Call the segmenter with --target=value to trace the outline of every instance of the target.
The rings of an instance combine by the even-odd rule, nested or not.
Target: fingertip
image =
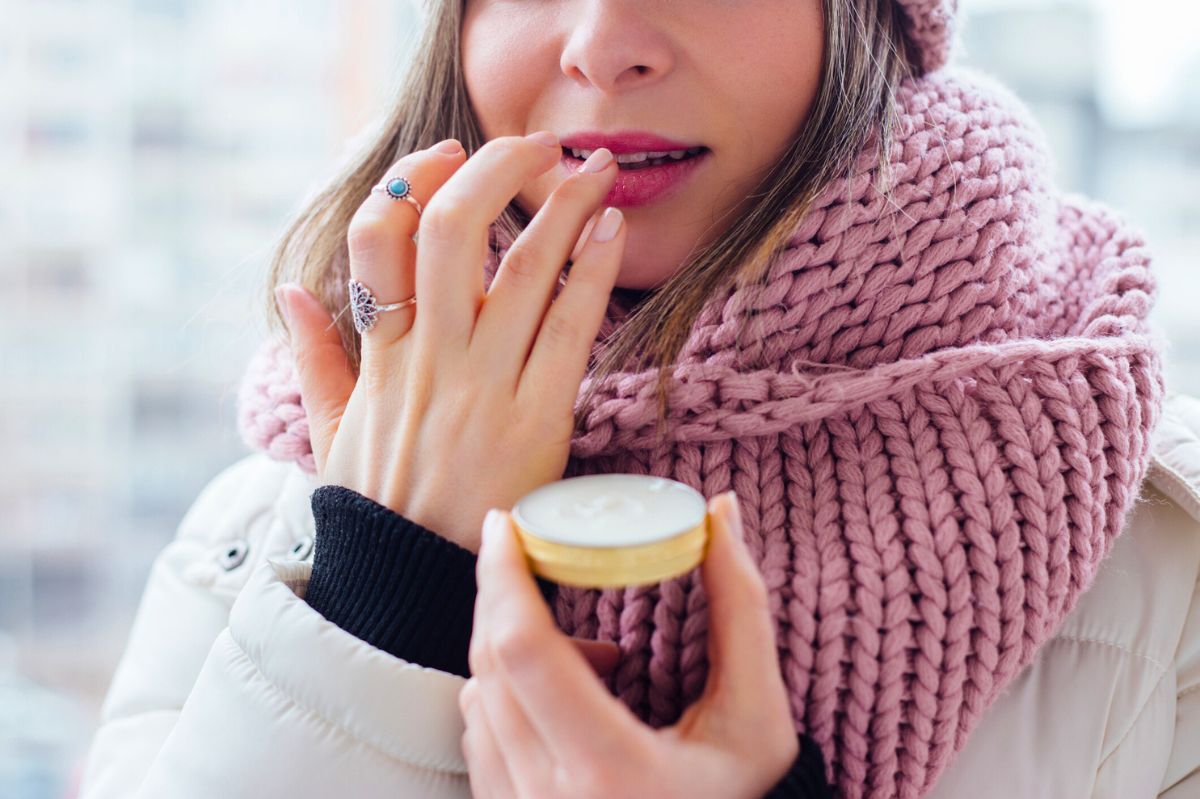
[[[765,694],[773,684],[768,678],[770,669],[778,671],[773,658],[767,657],[775,645],[775,632],[770,612],[770,598],[761,574],[750,551],[734,528],[737,523],[736,494],[728,492],[713,498],[712,552],[706,557],[704,578],[709,604],[709,660],[726,676],[712,689],[715,696],[731,697],[730,701],[716,701],[719,706],[730,708],[759,707],[766,701]]]
[[[728,528],[727,518],[727,499],[725,494],[720,494],[709,499],[708,504],[708,512],[711,528],[724,530]]]
[[[724,505],[725,520],[731,533],[740,543],[745,544],[745,536],[740,509],[740,503],[736,491],[731,489],[721,495]]]
[[[455,138],[448,138],[435,145],[432,149],[441,155],[455,156],[463,154],[464,149],[461,143]]]
[[[484,519],[482,530],[482,545],[487,546],[495,541],[503,523],[503,510],[494,507],[488,509]]]
[[[291,317],[296,316],[296,311],[305,301],[308,295],[307,290],[301,285],[295,282],[284,282],[275,287],[275,293],[281,304],[281,308]]]
[[[476,562],[478,579],[481,589],[483,584],[484,563],[491,559],[492,555],[495,524],[495,518],[498,511],[494,508],[489,508],[485,514],[480,530],[480,539]]]
[[[745,540],[744,531],[741,521],[737,497],[734,491],[728,491],[717,496],[711,501],[712,507],[711,513],[714,521],[728,537],[731,541],[726,545],[735,549],[744,548]]]
[[[289,330],[294,336],[298,334],[315,348],[332,346],[336,349],[341,349],[341,338],[332,315],[321,301],[305,287],[296,283],[285,283],[276,290],[283,294]]]
[[[492,549],[491,540],[493,536],[494,516],[496,512],[496,508],[490,508],[485,514],[480,530],[480,541],[475,566],[476,579],[478,592],[477,599],[477,607],[483,596],[485,589],[488,584],[486,577],[489,566],[488,565],[492,558]]]
[[[506,563],[513,557],[509,543],[512,534],[509,514],[501,508],[490,508],[485,516],[482,531],[479,556],[481,560],[487,559],[489,562]]]
[[[277,285],[275,289],[277,296],[282,295],[288,299],[298,293],[305,293],[304,287],[295,281],[287,281]]]
[[[702,564],[702,573],[706,582],[716,579],[715,571],[720,569],[726,558],[724,549],[727,545],[724,540],[727,533],[721,515],[720,502],[719,498],[709,499],[708,508],[708,539],[706,543],[704,560]]]
[[[746,543],[737,503],[737,494],[732,490],[718,495],[709,501],[710,515],[710,539],[704,565],[708,578],[722,584],[730,580],[748,579],[757,573],[757,568],[753,561],[753,557]]]
[[[621,231],[624,226],[624,216],[620,209],[612,206],[605,208],[592,228],[591,241],[602,244],[613,241]]]

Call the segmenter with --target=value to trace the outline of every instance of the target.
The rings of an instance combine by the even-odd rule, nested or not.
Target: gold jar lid
[[[560,584],[588,588],[602,588],[650,584],[685,574],[703,561],[707,543],[707,502],[701,493],[683,483],[666,478],[631,474],[601,474],[569,478],[544,485],[519,498],[510,515],[535,574]]]

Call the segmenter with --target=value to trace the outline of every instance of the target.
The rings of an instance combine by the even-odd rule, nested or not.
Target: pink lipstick
[[[561,137],[564,167],[576,171],[590,152],[601,147],[609,149],[617,158],[620,171],[612,188],[604,200],[604,204],[620,207],[640,206],[664,200],[678,192],[707,160],[712,151],[700,143],[689,143],[639,131],[624,131],[609,133],[585,131]]]

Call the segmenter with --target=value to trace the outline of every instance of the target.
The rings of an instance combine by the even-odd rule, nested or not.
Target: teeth
[[[684,150],[666,151],[654,151],[616,155],[617,162],[623,164],[640,163],[650,159],[658,159],[669,158],[677,160],[700,153],[704,147],[696,147]],[[585,160],[596,150],[590,149],[568,148],[574,158]]]

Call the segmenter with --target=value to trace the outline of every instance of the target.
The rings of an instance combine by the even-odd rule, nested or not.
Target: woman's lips
[[[622,207],[639,206],[666,199],[681,189],[701,165],[705,164],[712,151],[706,149],[695,156],[670,163],[640,168],[635,170],[621,169],[612,188],[604,201],[604,205]],[[572,172],[577,171],[583,161],[564,152],[562,163]]]

